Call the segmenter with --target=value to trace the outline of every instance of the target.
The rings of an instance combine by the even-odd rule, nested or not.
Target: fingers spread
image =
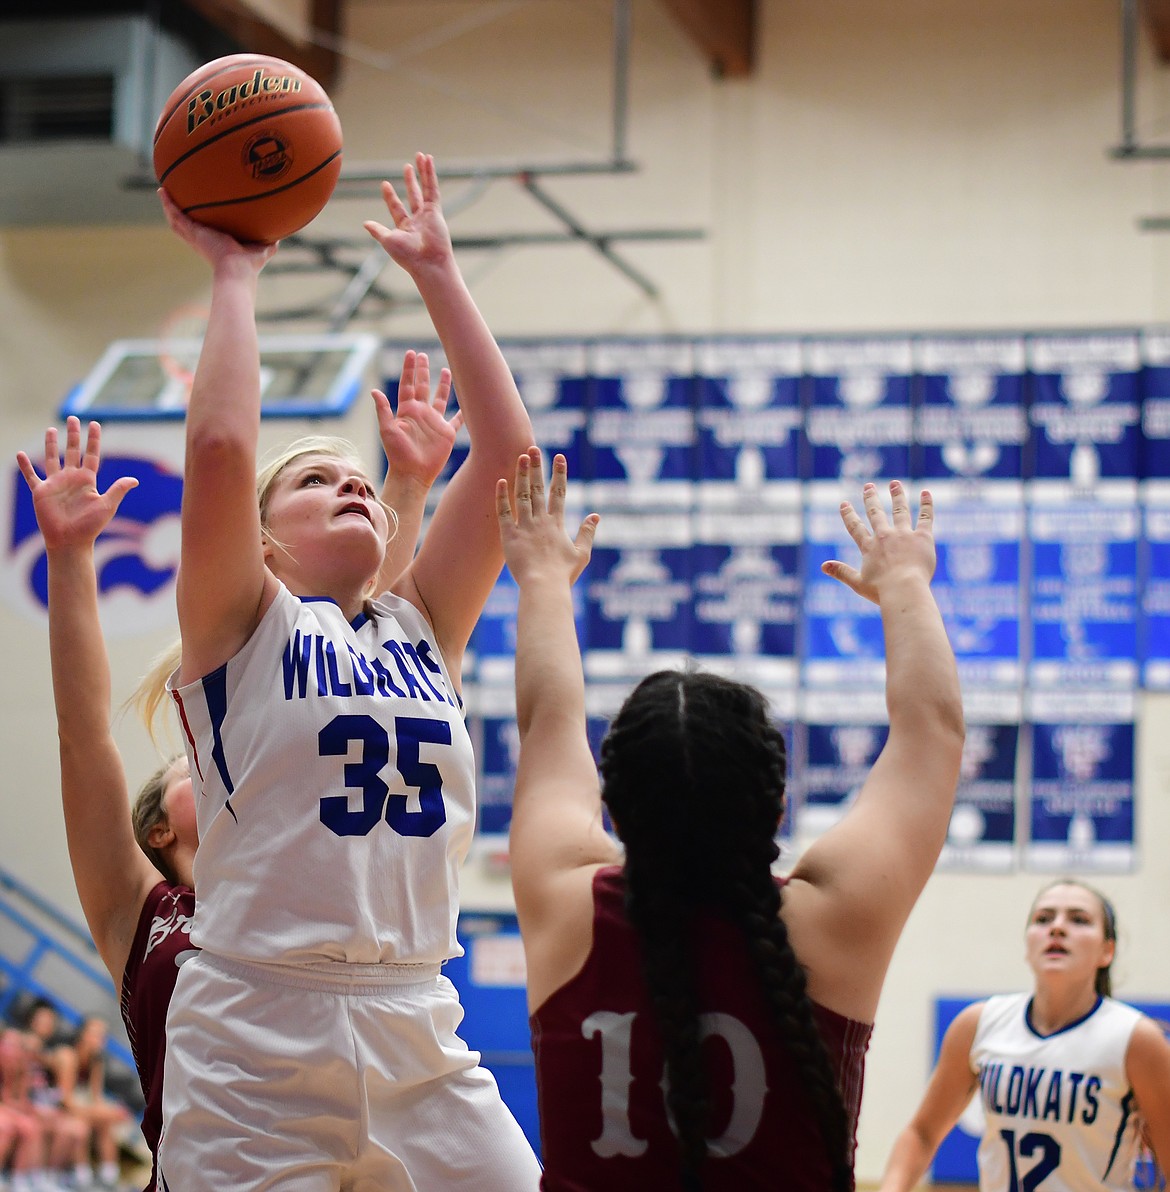
[[[597,528],[600,518],[598,514],[590,514],[584,520],[576,535],[575,542],[576,549],[586,555],[586,562],[591,554]]]
[[[80,420],[71,415],[66,422],[66,442],[64,460],[66,467],[75,467],[79,465],[81,458],[80,435]]]
[[[382,195],[386,206],[396,228],[402,221],[408,217],[408,213],[404,204],[392,184],[385,180],[382,184]]]
[[[875,531],[885,528],[888,522],[876,485],[872,483],[868,483],[863,486],[863,503],[871,526]]]
[[[515,497],[519,514],[523,514],[526,509],[529,513],[531,509],[530,476],[531,462],[526,452],[518,458],[515,481]]]
[[[508,483],[506,479],[501,478],[496,481],[495,495],[497,516],[502,528],[512,524],[512,513],[508,491]]]
[[[821,563],[821,571],[826,575],[837,580],[856,591],[860,578],[860,573],[854,568],[839,560],[831,560]]]
[[[87,437],[84,458],[82,462],[85,468],[96,473],[100,465],[101,433],[100,423],[90,420],[87,430]]]
[[[430,384],[429,359],[425,353],[419,353],[416,358],[414,377],[414,390],[413,397],[429,403],[430,397]]]
[[[26,452],[17,452],[16,460],[20,471],[30,490],[34,490],[42,482]]]
[[[418,153],[416,157],[416,167],[421,186],[421,192],[426,201],[435,201],[438,197],[438,185],[433,155]]]
[[[106,499],[112,506],[116,510],[127,493],[139,485],[138,479],[131,477],[123,477],[116,480],[105,495]]]
[[[418,212],[423,204],[423,196],[415,169],[410,163],[404,167],[404,174],[405,186],[411,212]]]
[[[47,477],[60,470],[61,465],[58,442],[58,433],[56,427],[48,427],[45,433],[44,471]]]
[[[918,520],[920,525],[928,526],[932,525],[934,514],[932,494],[927,490],[922,490],[920,497],[920,506]]]
[[[553,473],[549,495],[549,511],[558,518],[562,518],[567,492],[567,463],[565,458],[562,454],[558,454],[554,457],[553,466]]]
[[[544,509],[544,482],[542,461],[538,450],[530,448],[528,454],[531,498],[534,509]]]
[[[854,541],[860,544],[869,534],[860,515],[851,503],[846,501],[841,503],[840,512],[844,527]]]
[[[909,499],[902,484],[896,480],[890,482],[889,488],[891,496],[893,525],[900,527],[910,527],[910,516]]]
[[[452,384],[452,375],[449,368],[443,367],[440,372],[440,376],[435,396],[434,404],[440,412],[444,411],[450,396]]]

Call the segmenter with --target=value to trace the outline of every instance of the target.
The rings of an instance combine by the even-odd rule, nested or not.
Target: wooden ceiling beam
[[[1170,61],[1170,0],[1143,0],[1146,25],[1160,60],[1165,63]]]
[[[314,32],[324,34],[328,44],[324,46],[291,38],[282,30],[265,19],[244,0],[185,0],[186,6],[247,52],[265,54],[286,60],[312,76],[328,91],[336,84],[340,73],[340,58],[334,46],[335,40],[341,36],[343,0],[311,0],[310,26]]]
[[[745,78],[751,75],[754,64],[756,14],[756,0],[662,0],[665,6],[696,43],[707,58],[715,76],[729,78]]]

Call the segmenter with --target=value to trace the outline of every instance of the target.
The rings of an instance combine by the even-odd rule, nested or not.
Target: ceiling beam
[[[270,55],[290,62],[312,76],[328,91],[337,83],[340,71],[340,58],[335,48],[341,35],[343,0],[312,0],[309,20],[312,33],[322,35],[320,44],[313,40],[303,41],[290,38],[285,32],[265,19],[244,0],[185,0],[186,6],[237,44],[246,52]]]
[[[697,44],[708,60],[714,75],[723,78],[746,78],[752,74],[754,63],[757,0],[662,0],[664,5]],[[1169,7],[1170,0],[1159,0]]]
[[[1145,13],[1146,24],[1159,58],[1163,63],[1170,62],[1170,0],[1144,0],[1143,6]]]

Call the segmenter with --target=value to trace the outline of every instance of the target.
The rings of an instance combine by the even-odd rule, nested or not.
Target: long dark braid
[[[746,851],[741,856],[741,879],[736,889],[740,900],[738,916],[761,979],[766,1000],[786,1044],[798,1063],[805,1092],[809,1094],[824,1139],[832,1171],[833,1188],[838,1192],[847,1192],[852,1186],[848,1119],[825,1044],[817,1030],[804,971],[792,949],[785,924],[779,917],[781,892],[765,869],[762,877],[757,858],[750,858]]]
[[[604,799],[625,847],[626,912],[642,943],[644,972],[663,1044],[668,1086],[668,1106],[678,1135],[685,1190],[700,1191],[710,1104],[701,1052],[692,924],[698,908],[711,908],[734,919],[744,932],[777,1028],[794,1056],[812,1101],[834,1172],[834,1189],[851,1187],[847,1118],[825,1046],[816,1029],[802,971],[779,918],[780,895],[769,870],[778,853],[773,837],[783,812],[786,765],[783,739],[769,718],[765,698],[753,688],[708,674],[661,671],[642,680],[615,718],[600,751]]]

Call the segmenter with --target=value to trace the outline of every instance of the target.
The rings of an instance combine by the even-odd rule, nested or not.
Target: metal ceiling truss
[[[1139,0],[1121,0],[1121,41],[1122,47],[1121,80],[1120,142],[1110,151],[1110,156],[1121,161],[1170,159],[1170,143],[1141,143],[1137,133],[1137,86],[1140,31]],[[1144,0],[1147,27],[1160,63],[1170,62],[1170,0]],[[1170,216],[1151,216],[1138,219],[1138,229],[1145,231],[1170,231]]]
[[[630,41],[632,25],[631,0],[613,0],[613,86],[610,154],[607,159],[455,165],[443,164],[443,181],[473,180],[483,184],[476,195],[499,180],[514,183],[559,224],[559,231],[452,237],[457,250],[491,252],[524,246],[579,244],[589,247],[651,299],[660,295],[655,282],[626,258],[617,246],[632,242],[695,241],[706,237],[705,229],[649,227],[602,231],[592,230],[543,186],[544,178],[632,174],[639,169],[627,152]],[[285,239],[281,255],[266,270],[266,275],[335,272],[346,277],[341,292],[319,303],[260,312],[258,317],[265,322],[296,320],[326,321],[331,331],[341,331],[358,315],[369,317],[417,307],[417,298],[400,296],[380,281],[388,259],[380,247],[370,250],[366,238],[342,239],[300,234]],[[308,47],[284,40],[281,46],[253,40],[255,36],[270,38],[271,32],[258,31],[245,19],[246,7],[237,0],[186,0],[209,21],[228,10],[235,24],[219,26],[249,51],[275,53],[329,78],[337,78],[340,61],[347,56],[346,43],[340,34],[340,7],[337,0],[315,0]],[[343,165],[335,193],[339,197],[356,197],[369,190],[375,193],[382,180],[396,175],[398,169],[378,166],[347,170]],[[747,61],[741,48],[739,58],[731,58],[723,73],[742,74]],[[152,177],[133,180],[131,185],[156,185]],[[737,0],[734,10],[750,0]]]

